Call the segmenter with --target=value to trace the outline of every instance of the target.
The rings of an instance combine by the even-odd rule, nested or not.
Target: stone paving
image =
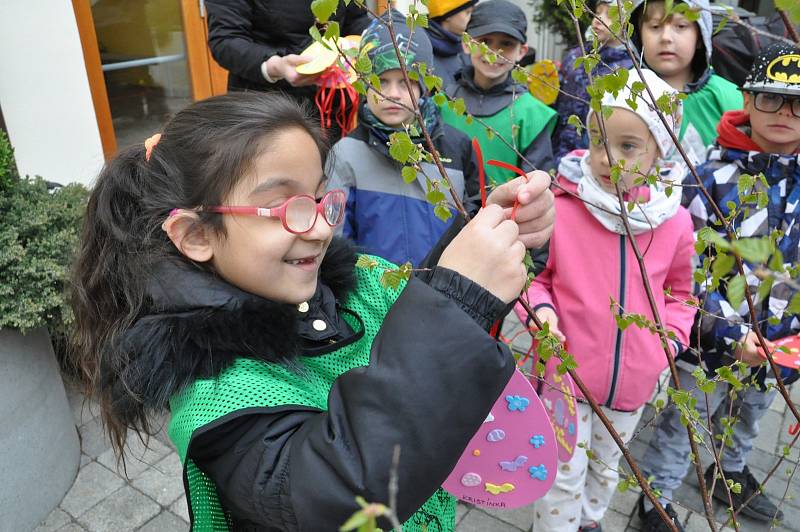
[[[130,436],[126,475],[119,471],[110,443],[103,433],[97,404],[87,402],[68,382],[67,389],[75,421],[81,440],[81,466],[74,484],[61,503],[34,532],[183,532],[188,530],[188,512],[182,483],[179,459],[163,430],[145,446],[136,436]],[[749,458],[749,465],[758,479],[763,479],[768,471],[776,462],[789,440],[788,429],[792,417],[779,397],[762,421],[760,435]],[[530,507],[509,511],[487,510],[459,505],[457,532],[507,532],[530,531],[534,513]],[[787,495],[782,507],[786,519],[775,530],[800,530],[800,477],[788,482],[788,475],[797,467],[800,450],[795,447],[766,488],[766,492],[776,501]],[[636,514],[637,490],[624,493],[617,493],[602,523],[606,532],[639,531],[641,522]],[[688,532],[708,530],[694,474],[690,473],[675,495],[680,505],[678,512]],[[652,432],[646,427],[630,446],[635,458],[641,457]],[[770,530],[770,526],[740,517],[741,532],[757,532]],[[800,405],[800,384],[792,388],[793,403]],[[724,509],[715,503],[717,521],[725,520]],[[648,409],[642,417],[642,424],[652,417],[652,409]],[[710,463],[709,456],[703,456],[703,465]]]

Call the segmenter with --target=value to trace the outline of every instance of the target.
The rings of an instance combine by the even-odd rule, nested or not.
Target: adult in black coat
[[[209,45],[213,57],[220,65],[229,71],[228,90],[256,90],[265,91],[280,90],[302,101],[313,102],[316,91],[314,84],[316,76],[297,74],[295,67],[308,61],[300,54],[312,41],[308,29],[315,24],[315,18],[310,8],[311,0],[206,0],[205,4],[208,15],[209,31]],[[342,3],[331,19],[339,22],[341,35],[361,34],[370,22],[369,14],[352,2],[346,8]]]

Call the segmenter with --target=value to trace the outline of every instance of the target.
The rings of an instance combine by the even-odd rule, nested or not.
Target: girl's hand
[[[296,71],[296,67],[313,60],[313,57],[290,54],[285,56],[272,56],[267,61],[267,72],[272,79],[277,80],[284,80],[294,87],[313,85],[320,74],[309,75],[301,74]]]
[[[563,344],[566,340],[565,336],[558,327],[558,316],[552,308],[548,307],[542,307],[535,311],[535,313],[538,319],[543,323],[549,323],[549,331]],[[536,327],[534,324],[531,324],[532,329]]]
[[[752,330],[740,339],[740,345],[734,353],[735,358],[741,361],[750,367],[754,367],[763,364],[766,359],[766,355],[758,342],[757,335]],[[767,347],[772,351],[775,347],[774,342],[766,341]]]
[[[437,265],[453,270],[475,282],[504,302],[509,303],[518,297],[526,281],[527,271],[523,262],[526,251],[525,245],[518,239],[519,229],[516,223],[507,219],[502,208],[496,205],[489,205],[478,213],[459,233],[444,250]]]
[[[555,218],[554,195],[549,189],[551,178],[545,171],[534,171],[527,174],[527,182],[521,176],[495,188],[487,199],[487,204],[496,204],[504,208],[509,217],[515,201],[519,201],[519,206],[516,212],[516,221],[519,226],[520,239],[527,248],[534,249],[543,247],[549,239],[553,229],[553,223]]]

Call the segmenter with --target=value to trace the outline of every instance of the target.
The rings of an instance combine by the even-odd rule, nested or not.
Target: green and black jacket
[[[335,240],[323,262],[318,290],[303,313],[294,305],[278,304],[242,291],[203,271],[178,264],[163,265],[151,284],[152,312],[139,320],[124,339],[131,356],[125,383],[153,409],[164,408],[168,398],[172,416],[169,430],[184,464],[184,477],[193,530],[314,531],[337,530],[357,508],[356,495],[372,502],[387,502],[393,447],[400,445],[399,490],[396,511],[406,531],[450,531],[454,528],[455,500],[439,488],[515,369],[511,353],[485,332],[508,308],[478,285],[449,270],[437,267],[414,278],[398,290],[382,288],[379,279],[387,262],[372,270],[354,268],[355,254]]]

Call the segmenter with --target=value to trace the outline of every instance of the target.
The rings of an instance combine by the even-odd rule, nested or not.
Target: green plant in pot
[[[12,328],[24,332],[47,325],[57,350],[63,349],[65,333],[70,322],[70,311],[65,302],[65,285],[77,240],[88,191],[79,183],[56,188],[41,178],[18,178],[12,149],[7,137],[0,130],[0,329]]]
[[[88,193],[81,185],[53,186],[41,178],[18,178],[11,146],[5,134],[0,130],[0,388],[3,398],[0,402],[0,449],[0,469],[4,474],[4,481],[0,485],[0,522],[10,530],[32,530],[59,504],[74,480],[81,459],[77,431],[48,332],[53,336],[62,361],[70,315],[65,298],[65,289]]]

